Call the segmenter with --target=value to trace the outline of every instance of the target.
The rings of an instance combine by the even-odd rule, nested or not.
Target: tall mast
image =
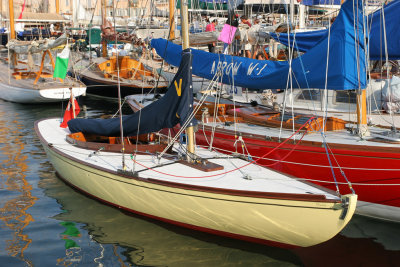
[[[101,0],[101,7],[102,21],[103,27],[106,23],[106,0]],[[102,44],[102,57],[107,57],[107,43],[105,39],[103,38],[101,42]]]
[[[175,38],[175,28],[174,21],[175,1],[173,0],[169,0],[169,40],[174,40]]]
[[[10,40],[12,40],[16,38],[15,34],[14,21],[14,15],[13,0],[9,0],[9,15],[10,31]]]
[[[360,88],[357,92],[357,117],[358,131],[358,135],[362,138],[363,138],[370,135],[367,122],[367,95],[366,88],[362,89]],[[362,13],[364,17],[366,13],[366,11],[364,5],[363,5],[362,9],[363,7]],[[359,38],[358,33],[355,38]],[[367,54],[365,58],[367,61]],[[362,40],[360,41],[366,41],[364,40],[366,39]]]
[[[294,0],[291,0],[290,3],[290,23],[289,28],[290,26],[290,32],[292,32],[292,27],[294,27]]]
[[[55,0],[56,12],[58,15],[60,13],[59,2],[59,0]]]
[[[305,27],[305,8],[306,8],[304,4],[300,3],[299,4],[299,27],[300,29],[304,29]]]
[[[0,14],[3,14],[3,2],[4,1],[0,0]],[[3,27],[3,17],[2,15],[0,27]]]
[[[187,0],[181,0],[181,12],[182,34],[182,41],[183,39],[182,48],[184,50],[188,48],[189,48],[189,39],[188,18],[188,5]],[[191,161],[191,154],[193,155],[195,151],[194,140],[194,131],[193,126],[189,126],[186,130],[187,138],[187,149],[189,153],[188,154],[187,161]]]
[[[72,17],[73,23],[73,27],[77,27],[78,20],[77,19],[78,14],[79,10],[79,8],[77,0],[73,0],[72,3],[73,9],[73,13],[72,11],[73,15]]]

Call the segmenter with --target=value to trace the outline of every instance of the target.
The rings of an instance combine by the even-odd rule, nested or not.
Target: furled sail
[[[394,1],[384,6],[384,8],[376,11],[367,18],[369,30],[369,34],[367,38],[369,42],[369,57],[373,60],[386,59],[385,40],[385,30],[387,38],[386,38],[388,58],[391,60],[395,60],[400,59],[400,32],[398,29],[398,25],[400,25],[400,1]],[[317,30],[319,31],[301,32],[294,34],[290,34],[291,46],[294,45],[295,49],[301,52],[307,52],[312,48],[328,34],[328,30]],[[287,46],[289,42],[287,33],[272,33],[269,35],[279,42]],[[333,28],[336,22],[336,20],[332,26]]]
[[[192,76],[191,69],[192,56],[189,49],[182,52],[182,60],[177,73],[171,83],[166,94],[159,100],[145,107],[139,112],[129,115],[123,116],[122,120],[123,124],[124,136],[131,136],[159,131],[160,129],[173,127],[179,123],[182,125],[189,119],[189,115],[192,113],[193,107]],[[79,119],[70,120],[67,125],[72,133],[80,132],[105,136],[120,136],[120,122],[119,118],[103,119]]]
[[[9,41],[6,46],[11,50],[18,54],[39,53],[46,50],[51,49],[56,47],[67,43],[67,36],[68,35],[64,34],[62,35],[56,39],[48,39],[29,41],[22,41],[14,39]]]
[[[337,90],[347,90],[366,87],[366,71],[364,47],[362,0],[348,0],[343,6],[331,30],[330,40],[326,37],[306,53],[292,61],[293,87],[298,88],[325,88],[326,65],[329,64],[327,76],[327,88]],[[289,62],[285,61],[258,60],[212,53],[193,49],[193,74],[212,80],[215,75],[221,75],[222,82],[226,84],[232,84],[255,90],[260,89],[283,89],[287,88],[288,75],[290,67]],[[153,39],[151,43],[159,55],[165,59],[170,65],[178,66],[181,60],[180,56],[181,46],[174,44],[163,39]]]

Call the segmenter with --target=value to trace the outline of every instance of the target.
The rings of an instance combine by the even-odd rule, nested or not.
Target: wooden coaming
[[[113,79],[118,77],[118,70],[119,72],[119,77],[126,79],[135,79],[140,80],[147,77],[153,77],[158,78],[150,71],[146,70],[141,62],[133,59],[128,56],[118,57],[113,56],[108,60],[101,63],[97,65],[100,70],[103,74],[105,78],[109,78]],[[118,59],[118,65],[116,64]]]
[[[148,143],[155,141],[155,135],[153,134],[140,135],[139,138],[140,143],[136,144],[136,137],[124,137],[124,148],[121,143],[121,138],[117,137],[109,137],[93,135],[85,135],[80,132],[67,135],[67,141],[70,143],[82,148],[88,149],[96,151],[113,152],[122,152],[123,148],[125,153],[153,153],[162,152],[166,148],[166,144],[160,143]],[[145,144],[142,142],[146,142]]]
[[[282,113],[280,112],[259,107],[239,107],[241,108],[231,109],[227,110],[227,114],[242,117],[245,122],[249,122],[253,124],[264,126],[277,127],[282,127],[288,129],[293,129],[291,128],[299,129],[303,126],[302,130],[309,132],[313,132],[321,130],[323,123],[323,117],[316,117],[312,119],[313,115],[297,114],[293,116],[290,114],[286,115],[285,114],[282,121]],[[344,130],[346,122],[343,120],[337,118],[329,117],[326,122],[325,127],[325,131],[329,131]],[[308,121],[307,125],[305,123]]]

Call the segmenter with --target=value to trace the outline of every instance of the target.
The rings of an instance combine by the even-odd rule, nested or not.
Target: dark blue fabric
[[[192,76],[191,69],[192,56],[189,49],[182,53],[182,62],[166,94],[159,100],[143,108],[141,112],[137,112],[131,115],[123,116],[123,124],[124,136],[134,136],[139,133],[142,134],[154,132],[164,128],[171,128],[180,123],[181,125],[188,120],[189,116],[192,112],[193,108]],[[105,136],[120,136],[120,121],[118,117],[110,119],[73,119],[68,122],[68,127],[72,133],[80,132]],[[196,124],[196,120],[192,120],[192,125]],[[181,90],[179,97],[179,89]]]
[[[356,0],[353,7],[353,0],[348,0],[343,6],[331,31],[331,37],[329,45],[329,63],[327,85],[327,89],[346,90],[366,87],[366,77],[363,27],[362,0]],[[283,89],[287,88],[289,68],[289,63],[285,61],[278,61],[258,60],[210,53],[203,51],[192,49],[193,57],[193,74],[212,80],[219,69],[223,72],[222,82],[251,89]],[[325,73],[327,62],[328,38],[324,38],[305,54],[293,60],[292,64],[293,82],[293,88],[325,88]],[[178,66],[180,62],[180,56],[181,46],[168,42],[164,39],[153,39],[151,43],[159,55],[172,65]],[[358,30],[354,32],[354,19]],[[357,16],[352,16],[354,8]],[[231,79],[234,73],[234,80]]]
[[[386,30],[388,59],[393,60],[400,59],[400,32],[398,28],[400,24],[400,1],[396,0],[385,6],[382,13],[382,9],[375,11],[372,15],[368,16],[367,20],[370,27],[368,41],[369,39],[369,57],[373,60],[385,59],[385,49],[383,23],[383,15],[384,13],[386,25],[385,23]],[[294,34],[290,34],[290,42],[293,47],[293,37],[295,37],[294,48],[301,52],[306,52],[312,48],[329,33],[327,30],[318,30],[320,31],[303,32]],[[271,37],[272,37],[279,42],[287,46],[289,42],[287,33],[271,33]]]

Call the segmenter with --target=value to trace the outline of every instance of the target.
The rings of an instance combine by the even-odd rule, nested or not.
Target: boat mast
[[[173,0],[169,0],[169,40],[174,40],[175,38],[175,28],[174,21],[175,1]]]
[[[105,25],[106,23],[106,0],[101,0],[101,8],[102,20],[102,24]],[[105,39],[103,37],[101,41],[102,47],[102,57],[107,57],[107,43]]]
[[[56,13],[59,14],[60,13],[59,6],[59,0],[55,0],[56,9]]]
[[[290,26],[289,24],[290,30],[293,26],[294,28],[294,0],[291,0],[290,3]]]
[[[357,95],[357,122],[359,126],[359,133],[360,137],[369,136],[369,132],[367,124],[367,104],[366,89],[359,89]]]
[[[367,123],[367,103],[366,88],[362,89],[360,88],[357,92],[357,106],[356,104],[357,111],[357,115],[358,135],[362,138],[368,136],[370,136],[370,134]],[[366,15],[365,14],[366,10],[363,4],[363,9],[362,14]],[[366,61],[368,57],[366,55]],[[359,37],[357,34],[356,38]],[[360,71],[357,72],[360,73]],[[361,77],[358,78],[361,79]],[[366,40],[361,40],[364,41]]]
[[[306,6],[304,4],[300,3],[299,4],[299,27],[300,29],[304,29],[305,27],[305,12]]]
[[[187,0],[181,0],[181,12],[182,34],[182,41],[183,39],[182,48],[184,50],[188,48],[189,48],[189,39],[188,18],[188,4]],[[192,155],[193,155],[195,151],[194,140],[194,130],[193,126],[189,126],[186,130],[187,140],[187,151],[189,152],[187,156],[187,161],[192,161]]]
[[[9,0],[9,16],[10,32],[10,40],[12,40],[16,38],[15,34],[14,19],[14,15],[13,0]]]

